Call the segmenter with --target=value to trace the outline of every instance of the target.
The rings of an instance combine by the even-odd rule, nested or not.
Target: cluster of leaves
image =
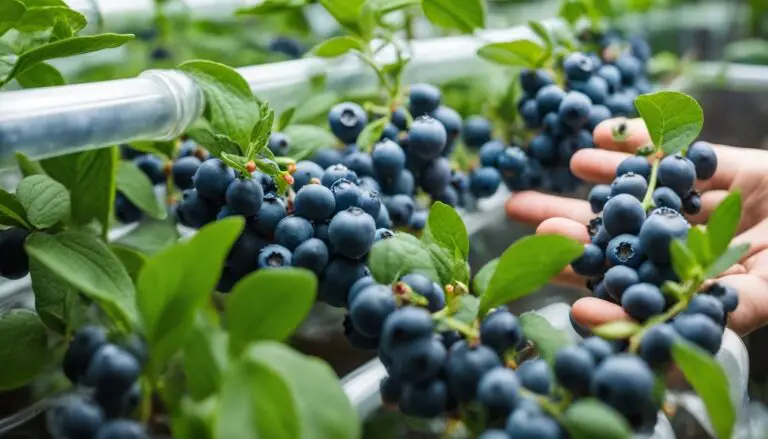
[[[77,35],[87,24],[86,17],[70,8],[63,0],[1,0],[0,5],[0,67],[0,89],[14,79],[23,87],[36,87],[62,85],[66,83],[60,72],[46,61],[118,47],[133,39],[133,35],[108,33],[86,36]]]

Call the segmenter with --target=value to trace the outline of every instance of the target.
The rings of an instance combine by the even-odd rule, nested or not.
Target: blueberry
[[[543,395],[549,395],[552,383],[552,377],[550,368],[546,361],[540,359],[524,361],[516,371],[517,375],[520,380],[523,387],[535,393]]]
[[[557,163],[558,151],[554,139],[549,135],[545,133],[542,133],[530,140],[528,147],[528,151],[530,155],[544,165],[549,166]]]
[[[425,167],[420,177],[420,186],[426,192],[430,194],[438,194],[443,193],[450,182],[452,174],[452,171],[450,163],[445,157],[440,157],[429,164]]]
[[[536,129],[540,127],[542,123],[542,118],[540,115],[540,111],[538,107],[537,101],[532,99],[528,99],[521,105],[519,111],[520,115],[525,123],[526,128],[531,129]]]
[[[534,95],[543,87],[554,83],[554,81],[550,75],[544,70],[532,69],[522,69],[519,75],[520,81],[524,92],[530,95]]]
[[[153,185],[163,184],[165,182],[166,178],[164,170],[164,163],[162,159],[156,156],[149,154],[140,156],[134,160],[134,164],[147,176]]]
[[[149,439],[149,436],[142,425],[138,422],[130,420],[124,420],[123,419],[110,421],[102,426],[95,437],[95,439]]]
[[[610,265],[625,265],[632,268],[638,268],[643,261],[643,249],[637,236],[626,234],[621,234],[612,239],[609,243],[606,249],[606,256]]]
[[[327,168],[324,172],[321,178],[321,184],[327,187],[331,188],[333,184],[337,181],[342,179],[346,179],[353,182],[357,182],[357,175],[352,171],[345,166],[341,164],[337,164]]]
[[[138,378],[141,372],[141,367],[138,361],[131,354],[120,348],[111,344],[105,344],[96,351],[88,365],[84,380],[85,385],[94,386],[100,390],[116,394],[122,394],[128,391],[133,384]]]
[[[56,438],[94,439],[98,431],[105,422],[103,410],[97,405],[86,399],[80,395],[75,394],[66,396],[55,402],[54,406],[46,413],[49,433]]]
[[[375,145],[371,154],[374,168],[380,177],[395,177],[404,169],[406,160],[406,155],[402,148],[396,142],[385,140]]]
[[[410,86],[409,95],[409,109],[412,115],[416,117],[431,113],[439,108],[441,97],[441,93],[438,88],[430,84],[420,83],[422,84],[414,84]]]
[[[222,202],[225,197],[226,190],[235,178],[234,170],[230,168],[219,159],[209,159],[201,164],[194,175],[193,179],[194,185],[200,196],[209,200],[216,202]]]
[[[276,243],[281,245],[291,251],[294,251],[300,244],[313,237],[314,233],[314,229],[312,225],[308,220],[298,216],[289,216],[282,219],[277,225],[275,231],[275,239]]]
[[[353,260],[341,257],[334,257],[329,262],[320,278],[321,279],[318,291],[320,299],[332,306],[339,307],[345,306],[351,286],[359,279],[371,275],[363,261]]]
[[[621,265],[617,265],[610,268],[605,274],[603,283],[607,293],[615,301],[620,302],[625,291],[631,286],[640,283],[640,278],[636,270],[627,266]]]
[[[388,208],[383,203],[380,207],[378,215],[376,217],[375,221],[377,229],[383,228],[388,229],[392,227],[392,222],[390,218]]]
[[[508,350],[516,348],[524,341],[522,328],[516,316],[510,312],[505,310],[499,310],[488,315],[484,318],[480,326],[480,337],[481,343],[492,348],[502,357]]]
[[[623,91],[610,95],[609,95],[604,104],[605,106],[609,108],[614,118],[615,117],[629,117],[634,114],[635,110],[634,103],[634,96],[631,95]]]
[[[608,341],[599,337],[592,336],[585,339],[580,343],[580,347],[587,351],[593,358],[595,365],[599,364],[604,360],[614,354],[614,346]]]
[[[446,373],[450,389],[459,402],[467,402],[475,398],[477,387],[483,375],[492,369],[501,366],[501,362],[495,351],[483,345],[471,346],[464,341],[456,342],[451,348],[446,366]]]
[[[249,178],[245,180],[236,179],[231,182],[226,190],[225,197],[227,204],[234,212],[247,216],[253,216],[257,214],[262,204],[264,195],[262,186],[254,180]]]
[[[354,143],[368,121],[368,118],[364,110],[360,105],[350,102],[343,102],[332,107],[328,115],[328,120],[331,130],[335,136],[345,143]]]
[[[471,172],[469,177],[470,179],[470,190],[473,195],[478,198],[482,198],[489,197],[496,193],[501,182],[501,175],[497,169],[490,167],[482,167]]]
[[[603,105],[592,105],[590,109],[588,116],[587,127],[590,131],[594,131],[599,124],[606,120],[610,119],[612,116],[612,112],[607,106]]]
[[[603,224],[610,235],[614,237],[623,234],[638,234],[645,220],[646,214],[640,201],[632,195],[626,194],[620,194],[610,198],[606,203],[603,210]]]
[[[362,152],[354,152],[344,157],[343,161],[342,163],[349,169],[356,173],[359,177],[366,176],[374,176],[375,174],[373,160],[369,154]]]
[[[717,324],[724,327],[725,321],[725,312],[723,304],[719,299],[713,296],[700,294],[693,297],[689,303],[687,309],[683,311],[686,314],[700,314],[710,318]]]
[[[635,57],[629,54],[623,54],[617,59],[615,64],[618,70],[620,71],[622,79],[622,84],[626,86],[630,86],[634,84],[637,78],[642,74],[643,67],[641,62]]]
[[[291,266],[292,262],[292,254],[288,249],[280,245],[272,244],[261,249],[258,254],[257,260],[259,268],[282,268]]]
[[[543,116],[551,112],[557,112],[562,102],[565,98],[567,94],[560,86],[552,84],[554,85],[548,85],[542,88],[536,93],[535,101],[539,115]]]
[[[434,202],[440,201],[452,207],[459,206],[463,201],[463,194],[467,193],[463,191],[461,197],[458,191],[453,187],[450,186],[445,188],[444,192],[440,194],[435,194],[431,196]]]
[[[541,412],[528,409],[517,409],[509,417],[506,424],[506,432],[511,438],[518,439],[564,439],[564,435],[560,427],[556,421]]]
[[[464,142],[468,147],[476,149],[481,147],[481,146],[492,139],[492,127],[490,121],[484,117],[475,115],[469,117],[465,120],[462,133]]]
[[[361,207],[362,195],[360,188],[355,184],[346,179],[339,179],[331,187],[331,191],[335,199],[335,211],[338,212],[345,210],[351,207]]]
[[[605,259],[605,252],[599,246],[590,243],[585,245],[583,254],[570,264],[575,272],[583,276],[597,276],[602,274],[606,270]]]
[[[268,143],[268,147],[271,152],[276,156],[286,156],[288,152],[290,147],[289,140],[288,136],[283,133],[279,132],[272,132],[269,137]]]
[[[441,373],[447,357],[447,352],[438,335],[418,339],[407,344],[392,351],[393,361],[393,373],[405,382],[413,383],[422,382],[433,379]]]
[[[654,285],[646,283],[638,283],[627,288],[622,295],[621,300],[621,304],[625,311],[633,318],[641,322],[646,320],[663,312],[665,305],[665,299],[659,288]]]
[[[563,62],[563,68],[569,81],[585,81],[589,79],[595,69],[594,63],[590,57],[583,53],[575,52],[566,57]]]
[[[651,166],[646,157],[638,156],[631,156],[622,161],[617,168],[616,172],[616,176],[619,177],[626,174],[632,173],[642,177],[646,180],[650,178],[651,170]]]
[[[406,384],[403,388],[400,404],[400,408],[405,415],[415,416],[425,418],[433,418],[443,413],[447,410],[449,402],[449,393],[448,388],[445,382],[441,380],[433,380],[428,382],[416,384]]]
[[[215,220],[219,209],[218,205],[200,196],[196,189],[190,189],[183,192],[183,198],[181,202],[178,206],[177,211],[181,223],[190,227],[199,228]]]
[[[120,153],[120,157],[125,160],[133,160],[145,154],[145,153],[139,150],[135,149],[128,144],[119,144]]]
[[[653,368],[659,368],[667,365],[671,360],[671,349],[677,335],[673,328],[670,324],[665,323],[658,325],[652,326],[643,336],[639,345],[638,355]]]
[[[706,292],[720,299],[723,304],[724,311],[728,313],[733,312],[737,308],[739,299],[736,289],[730,286],[718,283],[713,283],[707,290]]]
[[[676,154],[662,159],[659,165],[658,174],[659,183],[672,189],[681,197],[686,196],[693,188],[696,177],[696,173],[694,165],[690,160],[678,154]]]
[[[435,312],[440,310],[445,307],[445,296],[442,288],[431,280],[430,278],[420,273],[411,273],[400,278],[400,282],[406,284],[415,293],[422,296],[428,300],[427,309],[431,312]]]
[[[578,395],[584,395],[588,393],[589,388],[592,376],[595,366],[595,361],[589,352],[585,349],[579,346],[571,345],[558,350],[555,357],[554,366],[554,374],[558,381],[562,386]]]
[[[660,287],[667,281],[679,281],[678,277],[670,265],[657,265],[650,261],[644,261],[638,269],[638,274],[641,282],[650,283]]]
[[[604,78],[597,76],[591,76],[587,81],[570,81],[569,84],[571,90],[579,91],[589,97],[593,104],[603,104],[609,95],[609,86],[607,82]]]
[[[438,121],[428,116],[423,116],[418,118],[412,123],[408,132],[408,138],[409,152],[424,160],[431,160],[440,156],[447,143],[447,133],[443,125]]]
[[[395,177],[389,178],[383,178],[381,182],[381,189],[384,194],[391,195],[403,194],[404,195],[412,195],[415,190],[415,179],[411,171],[407,169],[402,169]]]
[[[480,149],[478,154],[480,159],[481,166],[486,166],[493,167],[497,166],[498,158],[503,152],[505,148],[504,144],[500,141],[496,140],[492,140],[485,143]]]
[[[400,107],[393,111],[391,117],[391,122],[401,131],[406,131],[408,127],[408,120],[405,109]]]
[[[588,196],[588,200],[590,204],[591,209],[593,213],[598,213],[602,211],[611,194],[611,186],[607,185],[597,185],[593,187]]]
[[[702,205],[700,193],[693,191],[682,199],[683,210],[686,214],[690,215],[694,215],[700,213]]]
[[[640,175],[630,172],[619,176],[611,183],[611,196],[613,197],[620,194],[628,194],[633,196],[639,200],[642,201],[648,188],[648,184],[645,178]]]
[[[384,205],[394,226],[407,226],[411,216],[415,210],[415,206],[413,201],[410,196],[399,194],[384,199]]]
[[[258,171],[254,171],[251,175],[254,180],[261,184],[264,194],[276,194],[278,190],[278,186],[274,179],[270,176],[264,173]]]
[[[593,147],[592,134],[588,131],[584,129],[580,129],[560,140],[558,147],[560,161],[564,166],[567,170],[571,159],[576,152],[582,149]]]
[[[676,211],[668,208],[658,208],[653,211],[644,223],[639,234],[639,239],[640,245],[644,250],[649,260],[657,264],[663,265],[670,263],[670,248],[671,244],[674,239],[683,239],[687,236],[689,225],[685,218]]]
[[[103,328],[95,326],[85,326],[77,331],[65,354],[62,365],[65,376],[74,384],[78,383],[86,372],[91,361],[95,353],[103,346],[107,343],[106,333]]]
[[[703,141],[697,141],[691,145],[688,149],[686,156],[694,165],[697,179],[702,180],[708,180],[713,176],[717,168],[718,161],[717,156],[711,144]]]
[[[574,128],[581,128],[588,122],[588,118],[592,102],[585,94],[575,91],[570,91],[563,99],[558,109],[558,113],[562,120],[568,125]]]
[[[598,366],[594,373],[591,388],[593,395],[626,416],[639,414],[651,399],[654,386],[654,376],[646,363],[636,356],[621,354],[606,359]]]
[[[722,340],[723,328],[717,324],[710,318],[702,314],[680,314],[674,319],[672,324],[674,329],[680,336],[696,345],[714,355],[719,351]]]
[[[259,251],[268,245],[266,241],[260,237],[254,232],[246,229],[238,238],[233,245],[227,258],[227,265],[235,276],[243,276],[257,269],[258,267],[257,259]]]
[[[434,324],[430,313],[422,308],[408,306],[397,310],[386,319],[382,328],[381,337],[381,349],[385,352],[390,352],[408,345],[420,339],[427,339],[432,333]]]
[[[148,346],[146,340],[141,336],[137,334],[130,334],[121,341],[120,347],[133,356],[139,363],[143,367],[147,362],[149,358]]]
[[[398,404],[400,400],[402,392],[402,383],[394,377],[389,376],[382,379],[380,383],[380,392],[383,402],[387,405],[391,405]]]
[[[343,155],[337,150],[333,148],[320,148],[315,151],[310,158],[310,160],[320,166],[323,170],[329,167],[342,162],[343,160]]]
[[[253,224],[254,229],[263,236],[270,237],[274,234],[275,229],[277,225],[287,214],[285,207],[281,199],[273,194],[265,194],[261,207]]]
[[[336,199],[331,189],[319,184],[309,184],[302,187],[296,194],[294,201],[294,207],[296,214],[314,221],[320,221],[331,217],[336,209]]]
[[[126,224],[130,223],[137,222],[143,217],[143,212],[134,204],[121,192],[117,192],[115,198],[114,209],[116,218],[122,223]]]
[[[187,156],[185,157],[181,157],[174,161],[172,167],[172,172],[174,183],[179,189],[184,190],[194,188],[193,178],[197,170],[201,165],[201,161],[196,157],[192,156]]]
[[[332,246],[335,251],[344,256],[351,259],[359,259],[366,255],[371,248],[374,242],[376,229],[375,222],[371,216],[367,214],[360,208],[353,207],[336,214],[329,224],[329,238]]]
[[[596,72],[596,76],[603,78],[607,82],[609,90],[609,93],[614,93],[620,89],[622,85],[621,83],[622,79],[621,73],[617,67],[613,65],[606,64],[600,67]]]
[[[369,176],[364,176],[359,178],[358,185],[361,189],[370,191],[381,192],[381,186],[378,181],[374,178]]]
[[[509,437],[504,430],[494,429],[490,429],[492,430],[487,430],[482,433],[477,439],[509,439]]]
[[[484,407],[493,415],[507,415],[517,407],[520,396],[520,382],[514,371],[502,367],[498,367],[490,371],[483,376],[478,385],[477,394],[478,401]]]
[[[670,188],[666,187],[660,187],[653,191],[652,200],[655,207],[666,207],[678,211],[682,210],[682,201],[680,197]]]
[[[597,229],[594,235],[591,239],[591,242],[601,248],[606,249],[611,239],[610,235],[608,233],[602,223]]]
[[[361,333],[369,337],[378,337],[382,329],[382,326],[387,317],[395,311],[396,307],[395,298],[392,291],[388,286],[377,284],[373,284],[361,290],[356,296],[354,302],[350,305],[349,314],[351,320],[355,328]]]
[[[430,114],[431,116],[442,124],[446,130],[449,141],[458,138],[461,133],[462,125],[462,121],[461,117],[457,111],[450,107],[444,106],[440,106]]]
[[[329,258],[329,252],[325,243],[317,238],[310,238],[298,245],[294,251],[292,257],[293,266],[305,268],[310,270],[319,275],[321,274],[328,262]]]
[[[362,190],[359,206],[364,212],[368,214],[373,218],[377,217],[381,209],[381,200],[377,192],[372,190]]]
[[[520,148],[515,146],[506,148],[502,154],[498,157],[498,169],[504,177],[522,175],[528,162],[527,154]]]
[[[359,293],[369,286],[376,284],[375,279],[371,276],[365,276],[355,281],[351,286],[348,293],[347,302],[350,306],[352,305]]]

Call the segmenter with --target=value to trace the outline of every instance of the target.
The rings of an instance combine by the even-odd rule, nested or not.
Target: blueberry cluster
[[[645,74],[645,64],[650,54],[631,45],[630,50],[616,52],[604,48],[599,54],[576,52],[570,54],[561,62],[565,81],[562,86],[553,74],[544,70],[524,70],[519,74],[523,95],[518,104],[518,109],[527,129],[534,131],[525,149],[515,145],[505,146],[501,141],[490,139],[490,128],[479,122],[474,123],[477,131],[468,145],[480,148],[480,159],[483,166],[497,169],[508,187],[512,190],[543,188],[556,192],[566,192],[579,182],[569,171],[570,160],[577,150],[593,147],[592,133],[600,122],[613,117],[627,117],[634,114],[634,98],[651,90]],[[476,176],[479,186],[491,178],[491,171],[487,170]]]
[[[671,265],[670,246],[673,239],[686,239],[690,225],[682,213],[697,214],[701,206],[700,197],[694,188],[696,180],[706,180],[714,175],[717,165],[717,157],[711,145],[705,142],[696,142],[690,146],[685,155],[677,154],[661,158],[655,171],[646,157],[636,156],[625,159],[617,169],[616,177],[612,184],[595,186],[590,193],[589,201],[594,212],[603,214],[593,219],[589,227],[591,239],[582,256],[572,264],[574,271],[589,278],[595,296],[621,305],[630,316],[641,323],[661,314],[676,304],[676,299],[660,289],[665,282],[679,280]],[[702,294],[695,296],[684,311],[669,323],[654,328],[642,342],[655,347],[646,359],[654,365],[659,357],[668,358],[671,336],[676,333],[714,354],[719,350],[727,312],[735,310],[738,300],[732,288],[715,284]],[[666,353],[659,352],[662,337],[665,341]],[[649,183],[657,185],[649,189]]]
[[[11,227],[0,231],[0,277],[13,280],[19,279],[25,276],[29,273],[29,260],[24,247],[25,241],[30,232],[23,228]]]
[[[69,395],[58,401],[52,409],[47,411],[47,423],[50,434],[56,439],[148,439],[149,437],[141,423],[128,419],[138,406],[141,399],[141,388],[138,380],[142,369],[147,360],[147,351],[145,343],[139,337],[131,336],[120,345],[110,343],[104,330],[95,326],[86,326],[78,331],[67,350],[63,362],[63,371],[66,376],[81,392]]]

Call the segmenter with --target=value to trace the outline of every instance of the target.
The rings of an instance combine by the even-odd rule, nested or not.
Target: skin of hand
[[[743,198],[742,215],[737,234],[732,244],[748,243],[751,247],[744,258],[716,280],[721,283],[734,287],[739,293],[739,306],[729,317],[728,326],[739,334],[743,335],[768,323],[768,151],[717,145],[713,145],[718,159],[717,173],[708,181],[697,181],[696,187],[702,194],[702,208],[700,214],[687,217],[692,224],[704,224],[711,213],[730,191],[740,190]],[[610,184],[615,177],[615,171],[620,162],[641,147],[651,142],[642,119],[612,119],[604,122],[595,129],[594,136],[596,148],[579,150],[573,157],[570,164],[573,173],[585,181],[598,184]],[[513,194],[505,204],[509,218],[537,226],[536,234],[562,234],[589,243],[586,225],[594,216],[587,201],[545,194],[533,191],[524,191]],[[591,296],[577,301],[572,308],[573,318],[587,326],[596,326],[610,321],[629,318],[620,306]],[[557,278],[555,282],[585,287],[585,279],[575,274],[569,267]],[[614,141],[611,130],[619,123],[626,123],[629,135],[624,141]]]

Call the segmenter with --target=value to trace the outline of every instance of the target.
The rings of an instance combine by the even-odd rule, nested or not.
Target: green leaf
[[[288,156],[298,160],[308,157],[316,150],[321,148],[332,147],[336,141],[335,137],[327,130],[313,125],[289,125],[283,132],[289,139],[289,148]]]
[[[118,47],[133,39],[134,35],[106,33],[92,36],[82,36],[65,39],[35,47],[22,53],[17,60],[13,68],[4,80],[0,81],[0,85],[7,83],[17,75],[24,72],[38,63],[57,58],[65,58],[81,54],[89,53],[105,49]]]
[[[320,0],[320,4],[341,24],[353,30],[357,29],[357,24],[358,14],[364,0]]]
[[[0,0],[0,38],[24,15],[26,8],[23,3],[17,0]]]
[[[558,15],[564,19],[570,24],[573,25],[581,18],[588,15],[588,9],[585,0],[564,0]]]
[[[474,324],[477,318],[477,314],[479,307],[479,299],[474,296],[465,294],[454,298],[454,300],[458,301],[457,311],[453,315],[453,319],[461,322],[470,326]],[[439,331],[444,330],[448,330],[449,328],[441,325],[438,329]]]
[[[216,134],[222,134],[230,138],[241,147],[248,144],[252,128],[260,116],[259,106],[254,99],[249,85],[239,73],[226,65],[210,61],[192,60],[181,64],[178,68],[193,77],[202,90],[206,101],[206,108],[204,114]],[[242,147],[238,154],[243,156],[245,151]],[[207,147],[206,143],[202,144]]]
[[[296,107],[290,107],[281,113],[275,131],[282,131],[288,127],[296,111]]]
[[[325,116],[328,112],[341,98],[337,93],[329,90],[318,90],[301,103],[303,104],[298,107],[294,116],[295,123],[306,123],[315,121]],[[304,125],[311,126],[316,129],[328,133],[326,136],[330,135],[329,131],[323,130],[319,127],[312,125]],[[327,146],[331,146],[337,141],[333,136]],[[296,145],[290,145],[293,147]]]
[[[251,7],[240,9],[237,11],[236,15],[263,15],[294,10],[307,4],[309,0],[263,0],[257,5]]]
[[[117,190],[121,193],[137,207],[143,212],[155,219],[164,219],[167,215],[165,207],[156,194],[152,183],[146,175],[137,166],[130,162],[125,161],[121,161],[117,171],[116,182]]]
[[[356,143],[361,150],[370,151],[371,147],[379,141],[388,122],[388,118],[381,118],[368,123],[363,129],[359,135]]]
[[[588,398],[576,401],[565,410],[562,417],[562,423],[572,439],[632,439],[632,431],[625,418],[614,409],[594,398]]]
[[[191,128],[186,133],[187,135],[199,144],[203,146],[212,154],[217,157],[221,157],[225,153],[236,155],[241,155],[245,152],[239,144],[226,135],[214,133],[208,129],[202,128]]]
[[[112,253],[104,243],[94,236],[82,232],[66,231],[53,235],[36,232],[31,234],[27,239],[26,248],[28,255],[88,297],[97,302],[108,315],[124,330],[130,329],[137,320],[136,307],[134,302],[135,290],[127,271],[118,258]]]
[[[272,128],[274,121],[274,112],[265,101],[260,107],[258,120],[254,125],[251,131],[249,144],[245,156],[247,160],[251,160],[256,157],[257,154],[262,152],[267,149]]]
[[[700,267],[691,251],[682,240],[674,240],[670,246],[671,264],[676,274],[683,280],[689,280],[694,271]]]
[[[16,75],[16,79],[23,88],[36,88],[65,85],[65,81],[61,73],[54,67],[47,63],[39,63],[21,73]]]
[[[702,226],[694,226],[689,229],[688,234],[685,240],[686,245],[700,266],[706,266],[712,262],[712,256],[706,231]]]
[[[738,226],[741,218],[742,202],[742,197],[740,192],[733,192],[726,197],[711,214],[707,224],[707,234],[709,241],[709,247],[714,258],[720,257],[728,248],[728,246],[738,230]]]
[[[673,91],[662,91],[637,97],[635,104],[641,117],[644,121],[654,145],[668,155],[677,153],[685,149],[698,137],[703,125],[703,110],[696,100],[684,93]]]
[[[428,276],[433,280],[437,280],[438,276],[429,253],[418,239],[406,233],[397,233],[391,238],[375,243],[368,256],[368,265],[374,278],[380,283],[389,284],[395,281],[402,275],[414,272],[418,272]]]
[[[643,328],[635,322],[625,320],[612,321],[590,329],[594,334],[605,339],[625,339],[631,337]]]
[[[473,280],[473,290],[476,295],[481,296],[486,292],[492,277],[499,263],[499,258],[494,258],[483,266],[476,274]]]
[[[295,409],[299,434],[288,438],[321,439],[325,438],[344,439],[357,439],[361,434],[358,416],[338,382],[337,376],[327,364],[318,359],[303,355],[278,342],[261,342],[251,346],[245,353],[248,362],[267,368],[280,377],[287,387]],[[270,398],[269,393],[260,392],[262,398]],[[270,438],[283,436],[265,435]],[[285,419],[284,425],[288,423],[290,419]]]
[[[146,256],[134,249],[121,245],[111,244],[109,247],[112,252],[120,259],[129,275],[134,282],[138,280],[138,276],[147,261]]]
[[[148,218],[141,221],[138,227],[116,241],[116,243],[149,255],[155,254],[178,240],[180,236],[173,217],[170,216],[164,220],[156,220]]]
[[[85,16],[65,5],[59,6],[31,6],[28,3],[28,7],[22,18],[15,23],[14,27],[20,31],[25,33],[42,31],[60,25],[59,29],[54,29],[54,35],[67,38],[71,37],[86,26],[87,20]],[[63,35],[58,35],[58,33],[63,33]]]
[[[21,387],[34,379],[42,370],[45,364],[47,355],[47,336],[45,327],[39,317],[29,310],[16,309],[0,315],[0,356],[3,360],[0,364],[0,390],[9,390]]]
[[[26,177],[30,175],[40,174],[44,174],[45,172],[42,168],[39,162],[35,161],[31,159],[26,155],[22,152],[16,151],[15,156],[20,170],[23,177]]]
[[[486,6],[484,0],[423,0],[422,7],[425,15],[431,22],[441,27],[457,29],[466,33],[470,33],[479,28],[485,28],[486,16]]]
[[[175,156],[176,148],[176,141],[133,141],[129,146],[133,149],[151,154],[153,154],[165,159],[171,159]]]
[[[570,340],[565,332],[554,328],[546,319],[535,313],[531,312],[527,312],[520,315],[519,319],[525,338],[534,344],[539,355],[549,363],[553,363],[556,352],[560,349],[571,344]]]
[[[536,21],[528,21],[528,24],[532,31],[541,39],[548,51],[551,51],[554,45],[553,38],[549,31],[540,23]]]
[[[430,209],[427,222],[427,226],[423,234],[423,240],[435,242],[442,247],[452,252],[457,249],[462,258],[466,260],[469,256],[469,239],[465,224],[455,209],[439,201],[433,204]]]
[[[63,280],[45,266],[33,259],[30,262],[30,273],[32,288],[35,298],[35,309],[43,323],[51,330],[63,335],[70,331],[79,327],[81,322],[85,321],[88,305],[79,295],[77,289]]]
[[[0,189],[0,224],[31,229],[32,227],[26,219],[26,213],[23,206],[17,200],[15,195]]]
[[[195,401],[200,401],[218,392],[221,387],[223,374],[226,369],[228,357],[226,348],[227,344],[227,334],[222,331],[215,322],[211,322],[207,317],[199,316],[184,347],[182,357],[184,372],[187,379],[189,394]]]
[[[489,283],[487,291],[482,295],[480,309],[481,315],[485,315],[490,309],[525,296],[543,286],[559,273],[583,252],[583,244],[575,240],[560,235],[539,235],[524,237],[512,244],[501,256],[497,267]]]
[[[23,179],[17,187],[16,196],[19,201],[26,211],[29,222],[37,228],[42,229],[50,227],[56,224],[67,216],[70,210],[70,195],[65,186],[46,175],[33,175]]]
[[[593,9],[598,12],[600,16],[607,17],[614,17],[616,13],[615,9],[613,5],[612,0],[592,0],[594,7]]]
[[[356,50],[361,52],[365,50],[365,42],[356,37],[348,36],[341,36],[331,38],[316,45],[311,51],[316,56],[326,58],[334,58],[345,54],[351,51]]]
[[[77,225],[83,226],[90,225],[95,219],[101,226],[101,236],[105,239],[111,220],[115,194],[116,169],[118,164],[118,152],[116,147],[108,147],[58,156],[43,160],[39,163],[47,174],[64,185],[69,191],[71,199],[71,219]]]
[[[316,299],[317,279],[311,272],[301,269],[286,269],[284,270],[260,270],[244,278],[235,285],[227,303],[227,326],[230,339],[230,349],[233,354],[238,354],[251,342],[266,340],[282,341],[292,334],[308,314]]]
[[[196,401],[185,395],[179,397],[180,403],[175,410],[170,410],[171,413],[177,413],[172,417],[170,428],[177,437],[182,437],[188,439],[215,439],[213,428],[218,416],[219,402],[218,394],[200,401]]]
[[[470,274],[468,264],[461,255],[458,250],[453,251],[445,248],[436,243],[427,240],[423,240],[422,245],[429,255],[438,277],[435,279],[439,284],[444,285],[451,284],[455,281],[468,283]]]
[[[493,62],[504,65],[520,67],[536,68],[540,66],[541,62],[547,58],[547,53],[546,49],[536,42],[524,39],[510,42],[496,43],[491,43],[481,47],[478,51],[479,56]]]
[[[672,355],[675,362],[695,391],[702,400],[707,410],[708,416],[718,439],[730,439],[736,420],[736,412],[730,397],[728,378],[720,365],[710,354],[691,344],[682,340],[677,340],[672,347]]]
[[[225,260],[231,247],[243,229],[244,221],[242,217],[232,217],[210,224],[200,229],[194,237],[187,241],[181,241],[165,249],[147,262],[138,279],[136,300],[152,355],[153,368],[158,368],[185,344],[198,311],[214,290],[220,277]]]
[[[715,278],[716,277],[738,262],[748,253],[750,246],[747,242],[742,244],[730,247],[730,248],[713,262],[707,269],[704,274],[707,279]]]

